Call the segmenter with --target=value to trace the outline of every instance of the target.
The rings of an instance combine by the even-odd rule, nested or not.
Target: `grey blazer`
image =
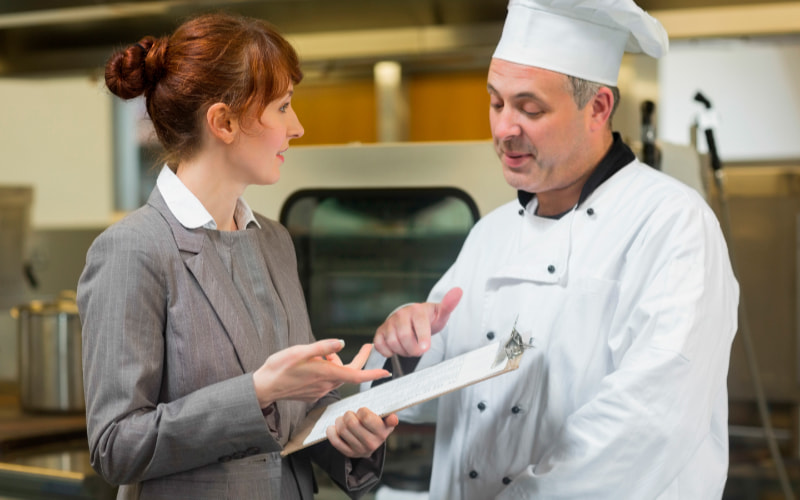
[[[281,460],[279,452],[311,406],[298,401],[279,401],[276,406],[279,431],[271,433],[255,395],[251,374],[274,352],[289,346],[314,341],[297,272],[296,259],[289,233],[278,224],[257,214],[259,241],[273,282],[288,317],[288,330],[260,339],[233,282],[203,229],[187,230],[174,218],[156,187],[146,205],[104,231],[91,246],[77,289],[82,326],[84,384],[87,408],[87,426],[92,465],[109,483],[121,485],[118,498],[279,499],[282,472],[294,474],[303,499],[311,499],[315,488],[310,460],[314,460],[354,499],[376,485],[383,460],[383,447],[369,460],[348,460],[326,442]],[[333,393],[320,402],[329,402],[337,395]]]

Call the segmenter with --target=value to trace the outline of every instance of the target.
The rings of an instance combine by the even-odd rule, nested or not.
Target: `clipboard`
[[[518,332],[514,328],[508,340],[496,342],[444,361],[436,365],[400,377],[335,402],[325,407],[317,408],[310,412],[281,452],[282,457],[327,439],[326,429],[335,423],[335,419],[349,411],[356,411],[365,406],[381,417],[436,398],[459,389],[519,368],[522,355],[529,345],[523,343]]]

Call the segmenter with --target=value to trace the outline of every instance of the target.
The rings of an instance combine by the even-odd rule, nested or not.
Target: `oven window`
[[[347,345],[345,355],[354,355],[360,345],[371,340],[375,330],[396,307],[405,303],[424,301],[431,288],[454,261],[469,231],[478,218],[477,206],[470,196],[461,190],[450,188],[418,188],[414,189],[339,189],[298,191],[288,199],[281,210],[280,221],[292,235],[298,260],[298,271],[305,294],[315,338],[343,338]]]

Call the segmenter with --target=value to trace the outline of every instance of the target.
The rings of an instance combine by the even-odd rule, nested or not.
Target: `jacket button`
[[[473,479],[477,478],[478,476],[478,472],[474,470],[473,470],[469,472],[469,477]]]
[[[552,265],[548,265],[547,270],[550,274],[551,274],[555,273],[556,269],[554,265],[550,264]]]
[[[486,405],[485,402],[479,402],[477,406],[477,407],[481,412],[485,410],[486,409]]]
[[[518,213],[520,216],[524,215],[524,209],[519,209]]]
[[[515,407],[512,407],[511,411],[513,414],[517,414],[521,412],[521,408],[517,406],[513,406]]]
[[[495,336],[494,332],[491,331],[487,333],[486,336],[489,340],[493,340]]]
[[[511,483],[512,481],[511,479],[507,477],[503,477],[502,480],[503,484],[507,485]]]
[[[232,457],[228,455],[226,455],[218,458],[218,462],[224,463],[232,460]]]
[[[588,214],[586,215],[592,216],[596,213],[595,212],[593,208],[588,208],[586,212]]]

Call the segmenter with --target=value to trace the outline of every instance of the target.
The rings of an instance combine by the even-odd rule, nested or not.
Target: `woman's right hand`
[[[344,342],[336,339],[326,339],[310,344],[293,346],[275,353],[269,357],[266,361],[253,375],[256,393],[261,408],[265,408],[276,401],[285,399],[314,402],[345,383],[357,384],[390,376],[389,372],[382,369],[362,370],[372,348],[371,344],[365,344],[350,364],[344,366],[337,354],[344,346]]]

